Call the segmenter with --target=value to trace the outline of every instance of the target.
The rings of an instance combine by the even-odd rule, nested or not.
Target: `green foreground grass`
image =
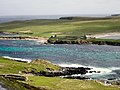
[[[36,76],[32,77],[33,76],[29,77],[29,81],[25,82],[31,85],[33,85],[37,87],[41,87],[46,88],[49,90],[120,90],[120,88],[117,88],[109,86],[105,86],[95,81],[91,80],[82,80],[68,79],[64,79],[56,77],[45,77],[41,76],[43,77]]]
[[[57,77],[52,77],[36,76],[31,76],[27,75],[28,79],[27,81],[17,81],[20,82],[25,83],[38,88],[43,88],[43,90],[120,90],[120,88],[108,86],[103,86],[105,85],[100,84],[93,80],[81,80],[69,79],[65,79]],[[7,59],[1,58],[0,59],[0,74],[18,74],[19,70],[20,71],[26,70],[26,68],[30,70],[34,70],[32,69],[39,71],[43,70],[46,71],[48,67],[52,69],[57,70],[59,69],[59,67],[48,62],[43,60],[41,61],[34,61],[30,63],[27,63],[15,61]],[[0,78],[0,82],[2,82],[11,87],[11,84],[13,88],[17,88],[17,90],[28,90],[14,81],[9,81],[8,79]],[[13,84],[15,85],[12,85]]]
[[[43,71],[48,71],[48,69],[46,68],[48,68],[52,70],[59,70],[60,68],[58,66],[54,65],[51,63],[47,61],[43,60],[39,61],[41,60],[38,61],[38,60],[33,61],[35,62],[28,63],[20,62],[12,60],[1,58],[0,59],[0,74],[19,74],[21,72],[35,72],[33,73]]]
[[[14,80],[10,80],[2,77],[0,77],[0,85],[2,82],[2,85],[6,88],[8,89],[6,90],[28,90],[23,86],[18,83],[20,82],[18,82]]]
[[[24,33],[24,35],[37,36],[45,37],[49,37],[54,34],[57,34],[61,36],[79,36],[87,34],[94,34],[103,33],[116,32],[120,32],[120,17],[117,17],[117,18],[98,20],[84,20],[86,21],[82,20],[83,21],[77,20],[33,20],[21,21],[17,21],[5,23],[0,24],[0,31],[13,32],[22,33],[23,36],[23,32],[20,31],[29,31],[29,33]]]

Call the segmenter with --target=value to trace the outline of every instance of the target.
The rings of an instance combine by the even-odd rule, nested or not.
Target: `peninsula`
[[[53,43],[57,44],[58,43],[63,44],[63,43],[67,44],[71,43],[76,44],[89,43],[98,44],[118,45],[119,47],[119,37],[117,40],[113,39],[108,40],[107,38],[105,39],[104,39],[99,36],[109,36],[110,34],[112,35],[114,34],[119,35],[120,25],[119,27],[120,21],[120,17],[118,16],[110,16],[106,17],[62,17],[59,19],[41,19],[21,21],[15,21],[11,22],[3,23],[0,24],[0,39],[27,39],[25,40],[32,39],[39,40],[39,41],[47,43],[47,39],[49,43]],[[52,40],[51,38],[52,36]],[[54,37],[55,36],[57,37]]]

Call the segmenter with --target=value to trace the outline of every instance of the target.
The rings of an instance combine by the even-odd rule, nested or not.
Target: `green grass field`
[[[24,72],[29,72],[34,71],[35,72],[44,71],[48,71],[47,68],[49,68],[53,70],[57,70],[60,69],[58,66],[54,65],[53,64],[43,60],[41,61],[36,61],[29,63],[20,62],[7,59],[1,58],[0,59],[0,74],[19,74],[19,72],[26,71]],[[36,62],[38,63],[35,63]]]
[[[23,83],[30,84],[28,85],[34,86],[38,88],[45,88],[42,90],[120,90],[120,88],[108,86],[105,86],[93,80],[83,80],[69,79],[65,79],[57,77],[52,77],[36,76],[31,76],[27,75],[28,79],[27,81],[22,81],[16,80],[19,82],[13,81],[8,80],[10,79],[1,78],[0,76],[0,82],[2,82],[8,86],[12,87],[13,88],[17,88],[17,90],[21,90],[22,87],[22,90],[30,90],[25,88],[20,84],[20,86],[18,82]],[[34,61],[29,64],[27,63],[22,62],[14,61],[8,59],[0,58],[0,74],[18,74],[19,71],[26,70],[26,68],[30,70],[32,70],[36,69],[38,71],[43,70],[45,71],[48,67],[52,69],[55,69],[56,70],[60,68],[56,66],[46,61],[46,63],[43,59],[43,61]],[[13,84],[15,85],[12,85]]]
[[[77,20],[33,20],[21,21],[17,21],[5,23],[0,24],[0,31],[14,32],[18,32],[23,34],[22,30],[23,31],[27,31],[26,32],[28,31],[33,34],[28,34],[26,35],[36,36],[49,37],[54,34],[56,34],[64,36],[79,36],[87,34],[96,34],[101,33],[116,32],[120,32],[120,17],[116,18],[99,20],[87,20],[89,21],[85,20],[86,21],[82,20],[83,21]]]
[[[33,77],[32,76],[28,77],[29,79],[30,80],[25,83],[32,85],[33,85],[37,87],[43,87],[48,89],[49,90],[120,90],[120,88],[110,87],[112,86],[105,86],[95,81],[89,80],[82,80],[68,79],[64,79],[56,77],[46,77],[40,76],[42,77],[36,76]]]
[[[7,88],[7,90],[28,90],[28,89],[26,89],[24,86],[21,85],[19,83],[13,80],[5,79],[6,78],[0,77],[0,83],[2,83],[4,85],[5,88]],[[0,89],[1,90],[1,88]],[[2,90],[4,90],[2,89]],[[5,90],[6,90],[6,89]]]

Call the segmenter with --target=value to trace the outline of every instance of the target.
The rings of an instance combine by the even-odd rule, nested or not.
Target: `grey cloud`
[[[28,14],[32,15],[51,14],[98,14],[115,13],[120,13],[120,0],[0,0],[0,15],[30,15]]]

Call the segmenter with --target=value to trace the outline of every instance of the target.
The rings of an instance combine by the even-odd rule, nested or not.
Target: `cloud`
[[[102,13],[102,14],[107,13],[120,13],[120,0],[0,0],[1,4],[0,2],[0,15],[26,15],[31,14],[32,16],[32,14],[36,15],[37,13],[37,15],[41,14],[45,15],[43,14],[87,14],[91,13],[95,14]]]

